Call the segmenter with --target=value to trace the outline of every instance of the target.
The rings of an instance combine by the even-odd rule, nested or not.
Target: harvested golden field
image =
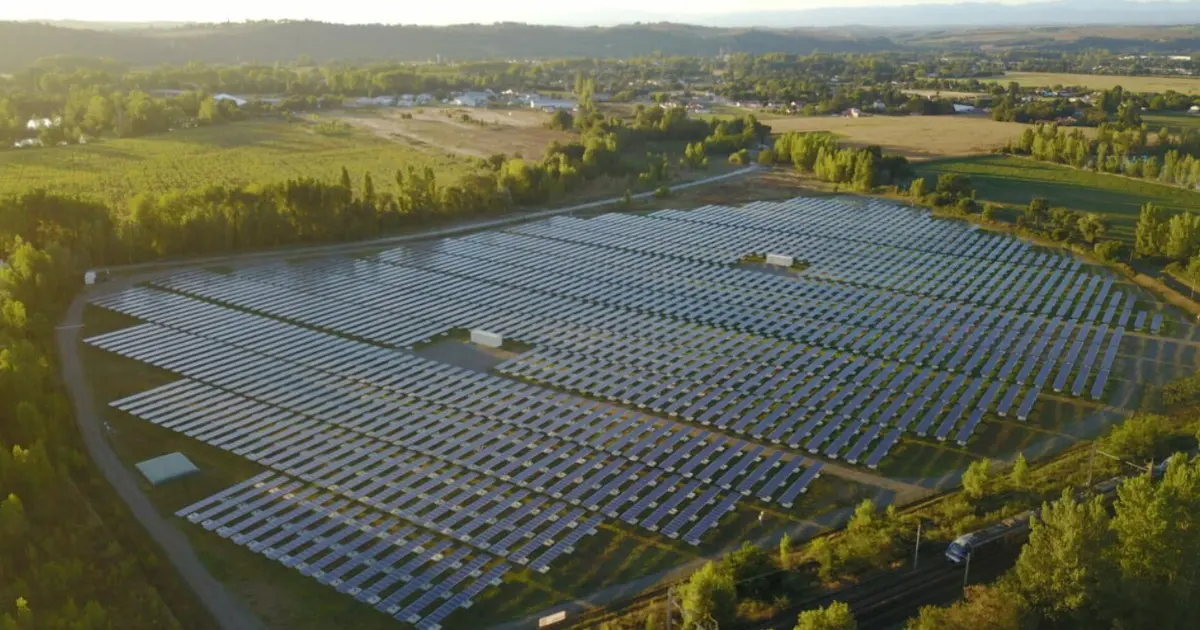
[[[842,143],[853,146],[881,145],[885,152],[903,155],[913,160],[918,160],[984,154],[1018,137],[1027,126],[1018,123],[998,122],[982,116],[870,116],[861,118],[837,117],[764,117],[763,122],[771,126],[773,134],[791,131],[806,132],[827,132],[838,136]]]
[[[427,108],[423,109],[386,109],[347,113],[341,115],[346,122],[369,131],[380,137],[437,152],[445,152],[474,157],[485,158],[496,153],[517,154],[530,158],[540,158],[551,141],[558,140],[565,143],[578,138],[574,134],[547,129],[543,126],[549,115],[535,110],[500,110],[445,108]]]
[[[1200,94],[1200,77],[1182,77],[1125,76],[1055,73],[1010,72],[1003,77],[992,79],[988,81],[1006,83],[1013,81],[1028,87],[1048,87],[1056,85],[1071,86],[1081,86],[1096,90],[1107,90],[1119,85],[1124,89],[1136,92],[1163,92],[1170,90],[1187,94]]]

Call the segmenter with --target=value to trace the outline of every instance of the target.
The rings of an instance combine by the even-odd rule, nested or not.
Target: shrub
[[[663,199],[671,197],[671,190],[669,186],[663,185],[656,189],[654,193],[654,197],[658,199]]]
[[[1116,262],[1124,257],[1124,249],[1120,242],[1116,241],[1102,241],[1095,244],[1093,249],[1096,255],[1103,260],[1111,262]]]

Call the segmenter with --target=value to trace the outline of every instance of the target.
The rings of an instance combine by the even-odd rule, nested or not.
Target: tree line
[[[913,172],[906,158],[894,155],[884,155],[878,145],[860,149],[842,146],[829,134],[789,132],[776,139],[773,148],[761,151],[759,161],[763,164],[791,164],[799,171],[812,174],[822,181],[840,184],[849,184],[854,191],[868,192],[878,186],[897,184],[910,178]]]
[[[1080,130],[1069,130],[1051,124],[1025,130],[1020,138],[1006,146],[1002,151],[1013,154],[1027,155],[1037,160],[1067,165],[1103,173],[1121,174],[1190,189],[1200,189],[1200,132],[1187,128],[1177,135],[1166,129],[1159,130],[1155,143],[1149,143],[1149,129],[1144,125],[1122,130],[1102,125],[1095,139],[1089,139]]]
[[[72,252],[85,267],[121,264],[166,257],[231,252],[296,244],[365,239],[446,220],[507,212],[516,207],[544,204],[601,177],[651,189],[668,181],[671,174],[666,154],[640,153],[658,139],[697,137],[728,143],[730,135],[740,139],[747,128],[754,134],[766,134],[765,128],[755,122],[713,123],[716,136],[709,136],[709,123],[668,112],[647,115],[631,127],[616,119],[592,123],[579,142],[552,144],[540,160],[496,155],[482,162],[483,168],[446,185],[432,169],[409,168],[392,174],[396,193],[377,192],[371,172],[355,178],[344,169],[338,181],[329,182],[306,178],[241,186],[218,186],[198,191],[183,191],[155,196],[144,194],[133,199],[126,208],[34,191],[0,202],[0,253],[13,249],[16,239],[37,235],[36,246],[45,247],[67,234],[74,240]]]

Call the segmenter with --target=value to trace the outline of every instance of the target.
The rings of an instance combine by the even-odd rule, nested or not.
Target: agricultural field
[[[1142,116],[1143,120],[1148,126],[1151,131],[1155,132],[1164,127],[1168,128],[1173,133],[1179,134],[1185,129],[1190,129],[1200,131],[1200,115],[1184,114],[1151,114],[1147,113]]]
[[[983,116],[873,116],[858,118],[840,117],[785,117],[763,116],[762,121],[772,127],[772,133],[799,132],[827,132],[835,135],[842,143],[853,146],[880,145],[885,152],[903,155],[912,160],[923,160],[984,154],[1018,137],[1026,127],[1018,123],[999,122]]]
[[[578,138],[569,132],[551,130],[543,127],[549,115],[539,111],[526,109],[503,110],[447,108],[398,109],[388,108],[341,114],[342,120],[382,138],[437,152],[448,152],[475,158],[485,158],[501,152],[510,156],[519,154],[527,158],[538,159],[550,143],[556,140],[565,143]]]
[[[1200,209],[1200,193],[1144,180],[1091,172],[1017,157],[994,155],[954,160],[935,161],[920,165],[918,173],[933,179],[944,173],[958,173],[969,176],[981,200],[1023,207],[1034,197],[1046,197],[1052,206],[1061,206],[1082,212],[1094,212],[1103,215],[1110,223],[1110,235],[1131,241],[1141,205],[1150,201],[1172,212]]]
[[[987,79],[990,82],[1008,83],[1014,81],[1025,87],[1081,86],[1094,90],[1107,90],[1119,86],[1128,91],[1160,93],[1170,90],[1186,94],[1200,94],[1200,77],[1181,77],[1127,76],[1058,73],[1009,72],[1005,76]]]
[[[393,627],[396,618],[422,627],[477,628],[585,600],[609,586],[636,593],[746,540],[761,542],[788,530],[799,540],[842,522],[858,500],[908,502],[953,485],[970,461],[1053,454],[1117,421],[1146,385],[1189,372],[1197,356],[1186,326],[1135,287],[1065,254],[877,200],[812,196],[756,205],[556,219],[355,256],[179,271],[137,286],[102,285],[84,319],[84,362],[111,440],[126,464],[178,450],[198,464],[202,473],[173,485],[143,488],[163,513],[172,514],[212,571],[274,628]],[[759,261],[763,242],[806,263],[802,268],[767,268]],[[503,336],[498,350],[469,343],[475,328]],[[942,309],[949,298],[959,305],[948,319]]]
[[[357,183],[365,172],[372,172],[377,189],[387,191],[393,184],[393,172],[410,166],[434,168],[447,181],[476,167],[470,161],[439,150],[417,148],[409,144],[381,139],[369,133],[352,131],[331,135],[316,133],[315,126],[307,122],[247,121],[139,138],[96,141],[88,145],[0,152],[0,196],[39,187],[120,205],[140,193],[157,194],[203,189],[215,185],[234,185],[280,181],[303,176],[336,181],[342,167],[348,168]]]

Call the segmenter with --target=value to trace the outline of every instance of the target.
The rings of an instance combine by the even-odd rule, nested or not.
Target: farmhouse
[[[1193,105],[1189,110],[1189,114],[1196,115],[1200,115],[1200,105]]]
[[[956,114],[976,113],[977,108],[971,105],[968,105],[955,103],[953,106]]]

